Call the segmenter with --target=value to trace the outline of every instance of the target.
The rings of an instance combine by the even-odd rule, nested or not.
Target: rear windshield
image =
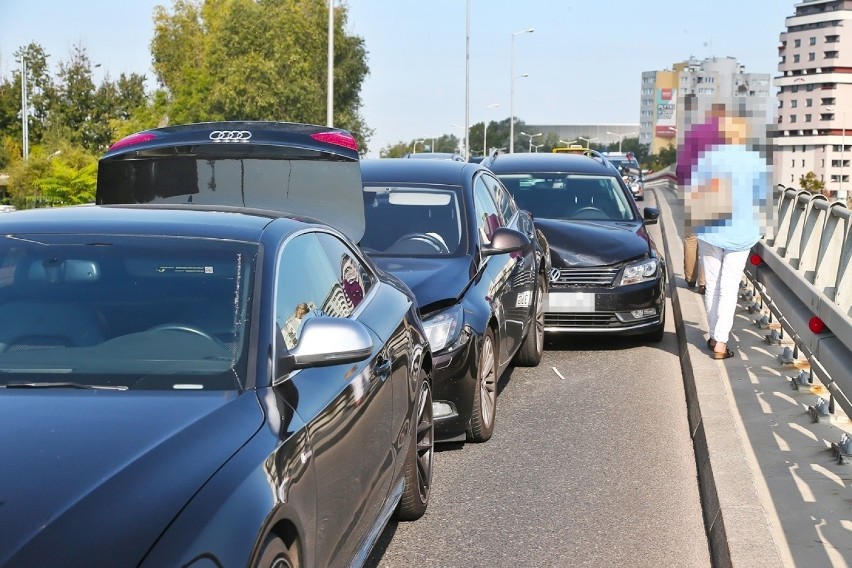
[[[139,237],[92,235],[6,235],[0,238],[0,385],[31,383],[40,385],[67,382],[88,386],[165,390],[210,390],[237,389],[245,385],[247,343],[251,290],[257,245],[196,238]]]
[[[275,210],[315,218],[338,228],[357,241],[363,231],[363,217],[352,214],[361,208],[361,175],[358,161],[315,151],[281,146],[245,145],[200,145],[194,146],[163,148],[141,152],[130,152],[101,160],[98,168],[97,204],[162,203],[231,206]]]
[[[566,220],[583,220],[628,221],[634,219],[634,212],[630,203],[631,198],[623,190],[616,177],[557,173],[536,173],[534,174],[506,174],[498,176],[503,183],[512,194],[519,208],[529,211],[536,218],[546,218]]]

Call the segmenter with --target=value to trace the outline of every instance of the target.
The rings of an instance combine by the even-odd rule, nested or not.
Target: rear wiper
[[[110,385],[92,385],[69,382],[30,382],[28,383],[13,383],[4,385],[0,385],[0,388],[5,388],[9,389],[14,388],[32,389],[43,388],[72,388],[98,390],[128,390],[128,386]]]

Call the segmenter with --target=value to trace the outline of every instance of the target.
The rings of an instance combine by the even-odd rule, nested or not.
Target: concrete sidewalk
[[[793,342],[771,345],[764,340],[769,331],[754,324],[761,314],[747,312],[748,301],[739,300],[730,345],[737,356],[720,362],[712,359],[706,346],[707,323],[702,296],[687,287],[683,275],[682,205],[670,187],[651,188],[662,211],[663,243],[670,274],[670,286],[687,397],[690,426],[695,447],[705,519],[715,566],[753,567],[757,566],[852,567],[852,465],[839,465],[830,448],[839,441],[843,432],[852,432],[850,421],[838,407],[835,414],[813,423],[808,409],[825,390],[818,382],[795,391],[790,380],[800,372],[796,366],[782,363],[778,355]]]

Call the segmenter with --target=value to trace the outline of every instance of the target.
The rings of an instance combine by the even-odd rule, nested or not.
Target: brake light
[[[763,261],[762,257],[758,254],[755,253],[750,255],[749,261],[751,265],[755,266],[759,266]]]
[[[325,132],[315,133],[311,135],[312,138],[318,141],[327,143],[347,148],[356,151],[358,150],[358,144],[354,137],[349,132],[341,131],[331,131]]]
[[[124,147],[143,143],[155,139],[156,135],[149,133],[136,133],[123,138],[111,145],[108,151],[110,151]]]

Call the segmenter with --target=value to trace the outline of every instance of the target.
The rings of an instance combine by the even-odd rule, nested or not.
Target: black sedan
[[[528,214],[518,209],[510,194],[490,172],[475,163],[436,160],[384,159],[362,161],[366,226],[361,248],[381,267],[405,281],[417,297],[435,363],[433,377],[436,436],[441,440],[484,442],[491,437],[495,423],[498,378],[510,364],[536,366],[542,358],[548,257]]]
[[[600,155],[562,154],[498,154],[490,157],[483,163],[494,172],[514,196],[518,206],[531,212],[550,246],[552,266],[549,274],[550,288],[545,317],[546,332],[571,333],[641,335],[652,341],[660,341],[664,336],[665,308],[665,264],[646,228],[647,224],[656,223],[660,212],[657,208],[646,207],[641,212],[616,167]]]
[[[84,206],[4,214],[0,250],[0,430],[0,567],[60,566],[346,566],[362,564],[389,517],[412,520],[424,514],[430,494],[433,451],[431,355],[411,290],[379,269],[354,245],[364,221],[347,210],[351,222],[345,233],[319,222],[277,211],[209,204],[235,196],[252,203],[286,195],[294,208],[304,193],[303,182],[344,192],[362,202],[357,154],[328,142],[341,134],[304,126],[282,126],[264,138],[256,124],[206,125],[149,132],[121,145],[102,160],[98,196],[101,203],[130,199],[147,204]],[[252,149],[262,159],[244,158],[249,144],[233,142],[237,136],[254,138]],[[323,204],[333,218],[332,200]]]

